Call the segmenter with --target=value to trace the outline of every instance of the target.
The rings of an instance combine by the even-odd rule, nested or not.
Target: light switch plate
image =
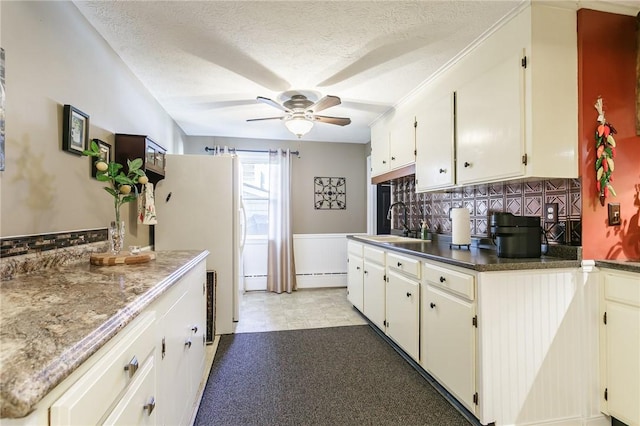
[[[621,221],[620,212],[620,204],[618,203],[608,203],[608,222],[610,226],[616,226],[620,225]]]

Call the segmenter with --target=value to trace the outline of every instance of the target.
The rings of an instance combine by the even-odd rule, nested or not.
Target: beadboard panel
[[[495,421],[499,425],[522,425],[561,422],[571,424],[582,417],[583,407],[581,385],[582,364],[580,360],[582,351],[581,324],[583,312],[576,271],[571,270],[497,272],[480,274],[478,287],[479,359],[481,375],[478,388],[483,409],[481,421],[485,422]]]

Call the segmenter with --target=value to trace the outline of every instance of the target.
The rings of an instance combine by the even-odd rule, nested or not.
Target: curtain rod
[[[256,150],[246,149],[228,148],[229,153],[230,152],[242,152],[265,153],[275,153],[278,151],[276,150]],[[221,148],[218,146],[214,147],[205,147],[205,151],[208,152],[215,152],[216,150],[219,152],[223,152],[225,148]],[[299,151],[290,151],[291,154],[296,156],[298,157],[300,156]]]

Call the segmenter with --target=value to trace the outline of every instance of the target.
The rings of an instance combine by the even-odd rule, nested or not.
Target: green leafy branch
[[[120,207],[124,204],[136,200],[138,194],[137,183],[144,184],[148,182],[148,178],[142,168],[143,163],[142,159],[138,158],[131,160],[127,160],[127,171],[125,174],[123,165],[113,161],[106,163],[103,158],[98,144],[95,140],[91,140],[90,149],[83,151],[83,155],[98,158],[93,162],[97,170],[96,175],[97,180],[103,182],[107,182],[111,185],[102,188],[114,198],[114,206],[116,217],[116,222],[120,223]]]

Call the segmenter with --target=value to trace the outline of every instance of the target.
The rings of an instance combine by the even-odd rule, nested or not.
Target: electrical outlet
[[[544,209],[544,214],[545,222],[556,223],[558,222],[558,203],[546,203]]]
[[[610,226],[616,226],[620,225],[621,221],[620,212],[620,204],[618,203],[608,203],[608,222]]]

